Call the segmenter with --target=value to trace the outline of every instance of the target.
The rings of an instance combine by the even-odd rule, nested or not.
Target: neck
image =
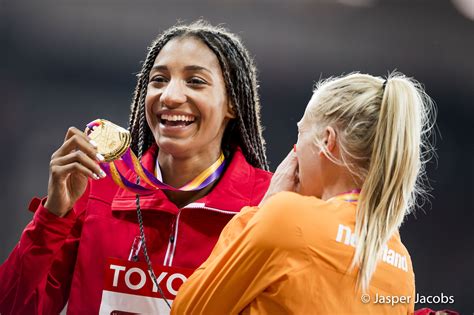
[[[165,152],[159,151],[158,156],[158,160],[161,172],[163,178],[163,182],[176,188],[180,188],[196,177],[215,162],[219,158],[220,152],[220,147],[218,150],[201,152],[200,154],[191,155],[183,157],[177,157]],[[215,183],[213,183],[200,190],[184,192],[178,191],[173,191],[165,190],[164,192],[170,200],[179,207],[181,207],[203,197],[213,189]]]
[[[333,179],[323,186],[322,194],[320,199],[327,200],[336,196],[356,189],[360,189],[362,183],[357,183],[351,174],[346,170],[337,174],[329,176]]]

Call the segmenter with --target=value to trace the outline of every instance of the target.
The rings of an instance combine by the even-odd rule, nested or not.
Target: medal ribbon
[[[105,172],[110,176],[118,186],[137,194],[145,194],[160,189],[176,191],[193,191],[202,189],[210,184],[220,177],[223,172],[225,165],[225,159],[222,151],[217,161],[214,163],[195,178],[180,188],[176,188],[166,184],[157,179],[154,175],[144,168],[134,153],[133,153],[129,147],[122,157],[121,157],[128,169],[132,170],[136,175],[153,188],[147,188],[131,182],[124,177],[117,168],[113,161],[111,162],[103,162],[99,164]]]
[[[340,200],[352,203],[357,203],[359,199],[360,191],[362,190],[358,189],[356,189],[343,193],[339,194],[327,200],[328,202],[334,200]]]
[[[225,166],[225,158],[223,153],[221,152],[218,160],[202,172],[195,178],[180,188],[173,187],[164,183],[158,179],[144,167],[129,147],[121,157],[127,168],[146,183],[153,188],[147,188],[131,182],[121,174],[114,162],[103,162],[99,163],[106,174],[110,176],[117,185],[123,189],[130,191],[137,194],[146,194],[155,191],[159,189],[175,191],[193,191],[202,189],[218,179],[223,173]],[[87,125],[90,131],[95,127],[100,125],[99,121],[94,121]]]

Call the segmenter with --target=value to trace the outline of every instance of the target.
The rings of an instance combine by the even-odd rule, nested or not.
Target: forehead
[[[155,60],[155,65],[166,65],[170,66],[177,65],[175,66],[184,65],[195,65],[204,67],[210,70],[216,70],[220,72],[220,66],[217,57],[213,52],[204,42],[197,38],[192,36],[186,36],[172,39],[162,48]]]

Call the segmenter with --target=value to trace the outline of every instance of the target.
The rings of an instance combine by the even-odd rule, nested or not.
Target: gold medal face
[[[102,154],[105,158],[105,162],[110,162],[117,159],[121,157],[129,147],[131,142],[131,138],[130,134],[127,130],[108,121],[103,119],[98,120],[99,124],[95,126],[91,129],[87,128],[86,132],[91,140],[97,143],[98,149],[98,153]]]

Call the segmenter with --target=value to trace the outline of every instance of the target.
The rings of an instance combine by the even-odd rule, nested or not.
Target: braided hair
[[[140,72],[131,105],[131,113],[129,121],[129,128],[132,138],[131,149],[141,158],[142,154],[154,143],[155,139],[146,121],[145,112],[145,98],[149,81],[149,74],[156,58],[161,50],[171,39],[189,36],[195,37],[207,45],[216,55],[223,73],[227,94],[231,101],[236,117],[227,124],[222,141],[222,148],[227,156],[238,146],[242,148],[243,154],[251,165],[265,170],[269,169],[265,151],[265,144],[262,134],[262,129],[260,121],[260,102],[257,90],[257,82],[256,69],[250,56],[238,37],[221,27],[212,26],[207,22],[200,20],[191,24],[174,26],[164,32],[154,40],[148,50],[148,54]]]

